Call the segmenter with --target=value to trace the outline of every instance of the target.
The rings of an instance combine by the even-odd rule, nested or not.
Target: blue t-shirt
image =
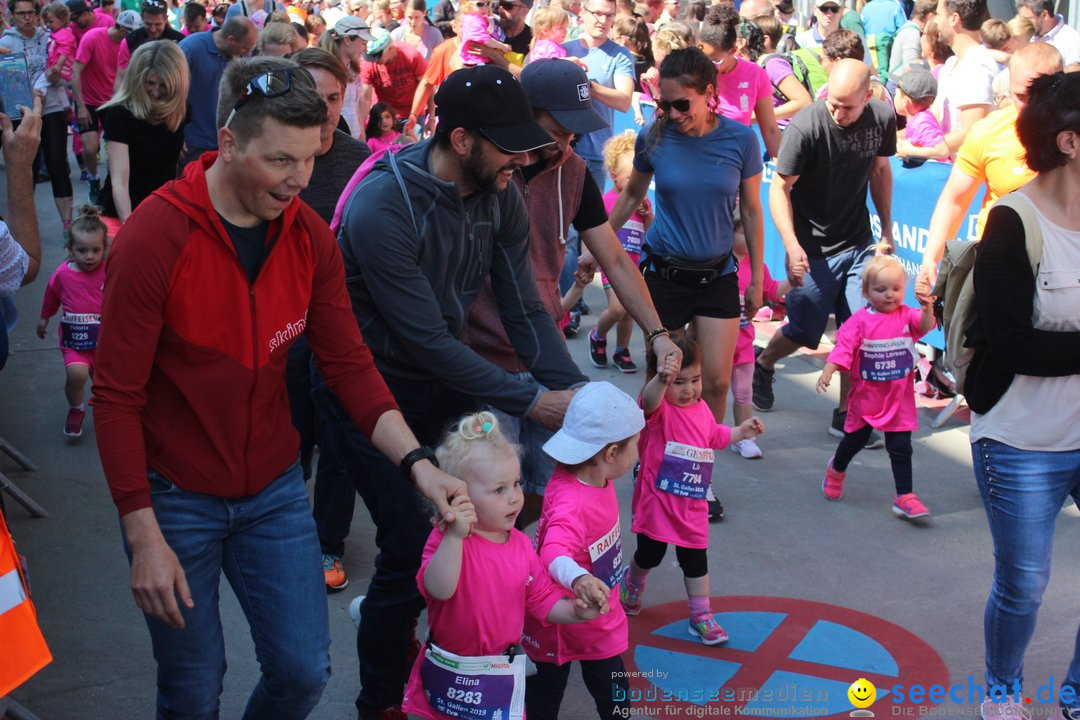
[[[587,75],[589,79],[604,87],[615,88],[614,78],[623,76],[634,80],[635,76],[633,59],[628,50],[611,40],[596,48],[586,48],[581,40],[572,40],[563,43],[562,47],[567,51],[568,56],[581,58],[588,68]],[[593,99],[592,107],[604,120],[609,127],[586,134],[578,140],[575,150],[580,157],[587,160],[603,160],[603,145],[612,135],[615,109]]]
[[[180,42],[179,46],[187,60],[190,72],[190,86],[193,90],[189,97],[191,108],[191,120],[185,127],[184,138],[187,148],[217,149],[217,122],[216,118],[218,91],[219,84],[230,58],[220,53],[214,41],[214,37],[219,30],[211,32],[193,33]]]
[[[639,132],[635,149],[634,168],[641,172],[652,173],[655,185],[655,218],[646,235],[646,242],[654,252],[704,260],[718,257],[731,252],[734,232],[733,213],[741,181],[761,173],[763,169],[762,152],[756,135],[748,126],[720,116],[718,127],[703,137],[694,137],[681,133],[670,125],[664,127],[659,142],[650,143],[651,122]],[[730,260],[724,272],[734,272],[736,266]]]
[[[871,0],[863,8],[861,15],[865,30],[867,35],[894,34],[907,20],[903,7],[897,0]]]

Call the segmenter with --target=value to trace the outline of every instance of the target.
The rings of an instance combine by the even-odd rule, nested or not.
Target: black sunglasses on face
[[[289,92],[292,88],[293,68],[282,68],[273,70],[251,79],[233,107],[223,127],[228,128],[239,110],[244,106],[253,94],[258,94],[266,98],[272,98],[281,96]]]
[[[833,6],[822,6],[818,8],[821,12],[828,14],[833,14],[841,12],[839,6]]]
[[[657,109],[662,112],[667,113],[674,109],[681,113],[685,113],[690,110],[691,102],[689,98],[684,98],[673,101],[659,100],[656,101]]]

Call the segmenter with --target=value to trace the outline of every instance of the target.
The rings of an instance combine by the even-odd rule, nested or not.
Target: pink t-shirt
[[[378,137],[368,137],[366,141],[370,150],[375,153],[390,147],[394,145],[396,141],[402,134],[394,129]]]
[[[905,131],[905,136],[907,140],[917,147],[931,147],[935,146],[944,140],[945,135],[937,119],[929,109],[924,109],[907,120]]]
[[[772,89],[767,72],[755,63],[737,57],[737,63],[729,73],[717,75],[717,91],[710,105],[715,112],[749,126],[755,105],[760,100],[772,97]]]
[[[753,325],[752,318],[746,318],[743,309],[745,305],[745,294],[752,279],[751,267],[749,258],[739,258],[737,270],[737,277],[740,305],[740,329],[732,365],[736,365],[754,362],[755,358],[753,344],[756,337],[756,331]],[[767,266],[764,267],[763,298],[773,301],[780,300],[777,294],[779,283],[772,278]]]
[[[72,21],[69,26],[73,33],[77,43],[81,41],[85,34],[92,29],[99,28],[109,28],[115,26],[115,18],[108,14],[95,11],[92,24],[85,29],[79,26],[76,22]]]
[[[66,59],[61,69],[61,77],[65,80],[71,81],[76,51],[76,40],[74,34],[68,26],[50,33],[48,48],[47,67],[54,67],[62,54]]]
[[[914,395],[914,367],[919,359],[913,343],[925,334],[920,332],[921,310],[902,305],[896,312],[881,314],[869,308],[860,309],[838,329],[835,346],[826,360],[848,370],[851,380],[844,431],[852,432],[868,424],[876,429],[887,432],[914,431],[918,426]]]
[[[567,54],[566,50],[560,44],[546,38],[542,38],[535,41],[534,45],[529,55],[531,61],[554,58],[558,59],[565,58]]]
[[[128,43],[125,41],[121,41],[120,46],[117,52],[117,68],[125,70],[129,66],[131,58],[131,52]]]
[[[63,311],[58,331],[62,347],[65,323],[75,323],[95,326],[92,332],[96,346],[96,327],[100,322],[100,317],[103,301],[103,289],[105,278],[105,264],[101,263],[90,273],[82,272],[71,261],[66,261],[57,268],[50,278],[46,287],[41,308],[41,318],[52,318],[62,307]],[[87,350],[93,348],[81,348]]]
[[[490,28],[490,16],[476,13],[463,13],[458,16],[461,20],[461,39],[460,53],[464,64],[469,65],[487,64],[490,60],[480,55],[475,53],[468,49],[468,42],[471,41],[477,44],[484,44],[492,39]]]
[[[95,28],[88,31],[79,42],[76,60],[84,65],[81,75],[81,83],[83,99],[87,106],[96,107],[108,102],[112,98],[117,69],[117,55],[120,43],[113,42],[109,36],[107,28]]]
[[[646,418],[647,442],[641,452],[641,463],[632,501],[632,532],[642,533],[655,540],[689,548],[704,549],[708,547],[708,509],[705,497],[713,469],[714,450],[726,448],[730,444],[731,428],[717,423],[707,404],[701,399],[687,407],[677,407],[664,398],[655,412]]]
[[[432,598],[424,587],[423,578],[430,560],[445,536],[437,529],[430,534],[423,552],[417,583],[427,605],[430,640],[443,649],[462,656],[478,656],[504,653],[510,645],[520,644],[526,613],[542,623],[557,602],[570,594],[553,581],[543,567],[528,537],[514,528],[506,543],[498,544],[474,534],[463,540],[462,566],[457,590],[452,597],[444,601]],[[433,710],[424,692],[420,673],[425,657],[421,652],[411,671],[403,702],[403,711],[435,720],[443,720],[443,716]]]
[[[635,265],[639,263],[646,232],[642,217],[635,211],[624,226],[618,230],[616,234],[623,248]],[[619,192],[613,189],[603,195],[603,200],[607,213],[610,214],[619,196]],[[604,288],[611,287],[609,280],[605,273],[601,270],[601,282]]]
[[[608,613],[588,622],[572,625],[549,625],[526,617],[523,647],[533,661],[561,664],[574,660],[608,659],[626,651],[628,644],[628,623],[619,598],[618,584],[627,566],[623,561],[618,502],[613,482],[609,480],[603,488],[587,485],[559,466],[546,487],[541,515],[536,530],[536,542],[542,567],[548,569],[555,558],[565,555],[611,587]]]

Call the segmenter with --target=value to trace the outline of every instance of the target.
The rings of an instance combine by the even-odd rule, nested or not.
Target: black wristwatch
[[[411,471],[413,466],[418,462],[422,460],[427,460],[432,463],[435,467],[440,467],[434,452],[431,448],[425,446],[421,446],[406,454],[401,461],[399,466],[402,473],[407,480],[412,481]]]

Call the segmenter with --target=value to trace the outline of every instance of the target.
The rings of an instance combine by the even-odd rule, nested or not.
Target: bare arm
[[[76,104],[77,117],[78,121],[82,127],[88,127],[90,120],[89,112],[83,98],[81,79],[81,74],[85,66],[81,61],[75,61],[72,80],[72,88]]]
[[[890,158],[882,156],[876,156],[874,162],[869,179],[870,193],[881,222],[881,240],[895,250],[895,244],[892,233],[891,208],[893,181]]]
[[[642,397],[641,401],[643,410],[646,415],[650,415],[658,409],[666,391],[668,384],[665,380],[667,366],[662,366],[666,371],[663,375],[659,372],[648,381],[642,392]],[[676,368],[675,373],[679,372]]]
[[[132,211],[129,189],[130,172],[129,151],[129,145],[115,141],[108,141],[106,145],[108,154],[109,174],[111,179],[112,195],[117,214],[122,222],[126,220]]]
[[[445,601],[452,597],[455,593],[459,582],[462,563],[464,538],[468,535],[476,519],[474,506],[466,498],[460,497],[455,499],[453,506],[456,516],[455,521],[447,527],[444,537],[425,568],[423,578],[424,589],[434,598]]]
[[[755,104],[754,111],[755,117],[761,131],[766,149],[771,157],[777,157],[782,137],[781,132],[776,121],[776,116],[772,104],[771,95],[759,99]]]
[[[422,111],[426,108],[429,96],[432,94],[433,88],[429,82],[422,78],[415,91],[410,111],[411,116],[419,116]]]
[[[812,99],[806,89],[793,74],[785,77],[779,84],[780,90],[789,100],[774,109],[774,115],[778,120],[791,118],[801,109],[811,104]]]
[[[971,177],[958,166],[954,166],[936,204],[930,223],[928,240],[924,251],[922,264],[915,283],[916,296],[928,297],[937,279],[937,267],[943,255],[946,242],[956,236],[971,204],[982,183],[982,179]]]
[[[621,75],[614,78],[614,88],[609,88],[594,82],[590,83],[591,96],[594,102],[600,102],[620,112],[626,112],[630,110],[634,86],[633,78]]]
[[[22,118],[18,131],[14,130],[12,119],[0,112],[0,129],[3,135],[3,155],[7,168],[7,178],[8,224],[13,238],[25,251],[29,260],[26,272],[21,281],[22,286],[32,282],[39,273],[41,262],[41,248],[38,222],[34,206],[34,183],[32,164],[39,148],[42,120],[43,98],[39,95],[34,95],[33,108],[21,108]]]
[[[741,181],[740,186],[740,214],[743,225],[751,268],[751,282],[745,293],[745,317],[752,319],[762,304],[762,297],[764,278],[763,243],[763,215],[760,200],[761,173]]]

